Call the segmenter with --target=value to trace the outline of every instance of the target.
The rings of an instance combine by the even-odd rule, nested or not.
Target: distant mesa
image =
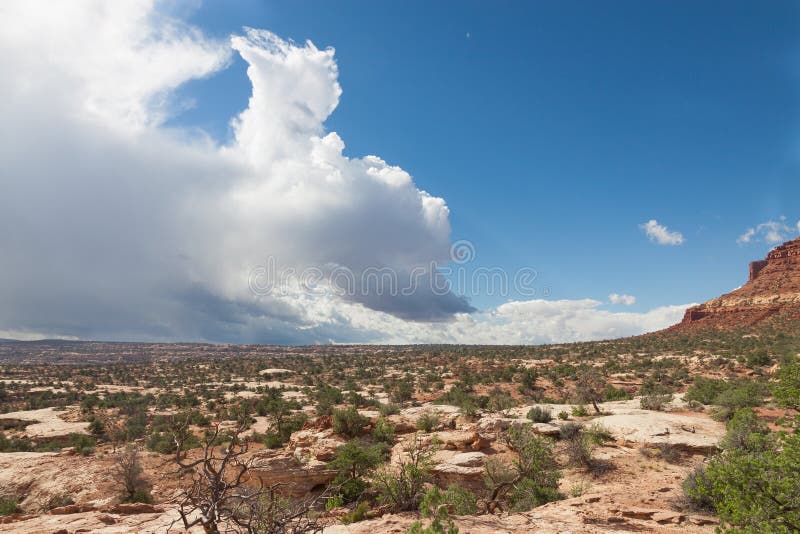
[[[669,331],[690,331],[706,329],[729,329],[770,324],[776,327],[795,325],[800,318],[800,238],[787,242],[773,249],[765,259],[751,262],[749,268],[749,280],[745,285],[729,293],[688,309],[681,323],[669,328]]]

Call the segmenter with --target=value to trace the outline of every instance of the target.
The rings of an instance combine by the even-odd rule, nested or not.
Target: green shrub
[[[776,402],[781,406],[800,411],[800,367],[797,363],[783,364],[776,374],[777,381],[773,386],[773,392]]]
[[[600,415],[600,409],[598,403],[602,401],[608,385],[604,377],[595,369],[584,369],[577,375],[576,379],[575,392],[579,403],[591,403],[596,413]]]
[[[559,430],[559,438],[563,440],[569,440],[574,438],[579,435],[583,428],[582,424],[575,422],[568,422],[568,423],[560,425]]]
[[[441,505],[452,505],[454,515],[473,515],[477,513],[477,498],[475,494],[457,484],[449,484],[445,490],[441,490],[436,486],[434,486],[426,492],[420,504],[420,510],[424,518],[433,517]]]
[[[730,419],[737,410],[747,407],[758,406],[762,404],[764,397],[768,394],[769,390],[766,384],[760,381],[742,379],[734,381],[727,381],[698,377],[683,398],[688,401],[696,401],[705,404],[712,404],[718,406],[712,413],[713,418],[724,421]]]
[[[162,454],[173,454],[176,450],[176,445],[173,433],[170,431],[154,431],[148,437],[144,445],[148,450]],[[182,450],[186,451],[200,446],[200,442],[194,434],[187,432],[182,442]]]
[[[448,508],[452,507],[454,515],[472,515],[478,511],[477,499],[473,493],[456,484],[450,484],[445,491],[441,491],[436,485],[430,488],[420,502],[419,509],[423,517],[433,518],[430,525],[423,529],[422,522],[417,521],[412,524],[409,533],[416,534],[457,534],[458,530],[450,516]]]
[[[707,512],[714,512],[714,506],[710,496],[711,489],[709,480],[706,475],[706,467],[701,465],[695,468],[682,483],[683,499],[689,508],[696,511]]]
[[[458,534],[459,530],[450,518],[446,516],[444,517],[435,517],[428,527],[424,527],[421,521],[415,521],[411,526],[407,534]]]
[[[516,401],[508,392],[495,388],[490,394],[487,403],[487,409],[494,411],[502,411],[513,407],[517,405]]]
[[[560,411],[558,414],[558,418],[561,420],[568,420],[569,416],[569,413],[565,411]]]
[[[659,411],[663,410],[665,405],[672,401],[674,395],[670,394],[653,394],[640,397],[640,408],[647,410]]]
[[[69,446],[74,447],[76,452],[84,456],[87,456],[93,453],[96,442],[94,439],[87,435],[75,433],[71,433],[68,437]]]
[[[558,485],[561,475],[555,458],[552,440],[533,434],[529,424],[521,427],[511,427],[506,438],[508,446],[516,454],[510,465],[498,459],[491,459],[486,461],[484,480],[491,497],[495,500],[504,498],[510,505],[513,510],[522,511],[562,497],[558,492]]]
[[[417,429],[427,433],[429,433],[440,425],[440,420],[439,416],[436,412],[430,411],[426,411],[419,415],[416,424]]]
[[[346,514],[341,517],[341,521],[345,524],[353,523],[364,520],[369,510],[369,505],[365,502],[360,502],[352,511]]]
[[[0,452],[27,452],[33,450],[33,444],[26,438],[13,438],[9,439],[0,431]]]
[[[578,406],[573,406],[571,410],[571,414],[576,417],[585,417],[589,415],[588,411],[584,405],[576,405]]]
[[[373,428],[372,436],[375,441],[385,443],[390,445],[394,443],[395,437],[395,426],[382,417],[380,417],[376,422]]]
[[[124,437],[125,441],[131,441],[143,437],[146,431],[147,419],[145,409],[141,407],[141,410],[137,411],[129,416],[125,422],[124,429]]]
[[[552,414],[550,409],[545,408],[537,406],[533,406],[527,413],[527,418],[534,422],[539,423],[549,423],[552,419]]]
[[[0,496],[0,516],[4,516],[20,512],[16,498]]]
[[[412,399],[415,390],[414,385],[412,382],[405,380],[397,381],[390,390],[389,395],[392,402],[401,403]]]
[[[151,451],[157,452],[161,454],[170,454],[175,452],[176,446],[174,441],[171,435],[164,432],[153,432],[148,437],[145,443],[146,448]]]
[[[571,497],[579,497],[586,493],[591,487],[591,483],[584,481],[580,481],[582,482],[577,482],[571,485],[570,488],[569,493]]]
[[[101,420],[96,417],[92,417],[88,429],[91,434],[98,437],[103,437],[105,434],[105,428]]]
[[[759,348],[750,353],[746,358],[747,366],[752,368],[757,367],[768,365],[773,361],[766,349],[762,348]]]
[[[380,404],[378,408],[381,416],[386,417],[390,415],[398,414],[401,411],[398,405],[391,403],[386,404]]]
[[[706,405],[713,404],[718,395],[728,388],[727,382],[723,380],[713,379],[697,376],[694,380],[693,384],[688,388],[684,396],[684,401],[696,401]]]
[[[725,526],[739,527],[730,532],[770,532],[785,533],[800,531],[800,497],[797,490],[800,484],[800,434],[787,435],[770,435],[761,450],[731,449],[712,457],[701,479],[688,484],[687,491],[689,497],[699,502],[707,501],[711,503]]]
[[[339,492],[338,494],[342,499],[344,503],[349,503],[356,502],[363,493],[369,486],[367,482],[361,478],[356,478],[354,479],[348,479],[341,482],[337,482],[339,485]]]
[[[588,467],[592,466],[593,460],[593,456],[594,442],[590,439],[588,435],[583,432],[580,432],[567,440],[566,447],[566,451],[569,465],[576,467]]]
[[[309,417],[303,412],[295,412],[276,420],[273,429],[267,432],[269,444],[267,446],[271,448],[279,448],[290,439],[292,433],[302,429]]]
[[[338,472],[332,484],[340,486],[340,495],[345,503],[353,502],[359,498],[368,485],[363,478],[382,462],[386,448],[385,444],[368,445],[360,439],[353,439],[338,448],[334,459],[328,463],[330,467]]]
[[[736,410],[746,407],[758,406],[762,403],[763,399],[768,393],[768,389],[764,383],[757,381],[744,379],[729,381],[697,377],[684,396],[685,401],[695,400],[704,404],[713,404]]]
[[[319,384],[316,389],[314,396],[317,403],[315,408],[317,415],[331,415],[333,412],[333,406],[342,403],[344,399],[343,393],[338,388],[325,384]]]
[[[424,486],[430,481],[432,469],[434,465],[432,458],[435,451],[431,448],[422,445],[416,435],[397,465],[386,465],[375,472],[371,478],[379,493],[382,501],[390,505],[397,511],[406,511],[418,508]]]
[[[332,509],[340,507],[344,505],[344,498],[341,494],[337,494],[330,497],[328,497],[325,503],[325,507],[326,511],[332,510]]]
[[[599,423],[594,423],[584,430],[587,437],[592,443],[599,444],[614,441],[613,435],[611,433],[606,427]]]
[[[356,408],[352,406],[346,409],[337,409],[333,411],[333,429],[335,433],[347,437],[353,438],[359,436],[364,433],[364,428],[369,422],[368,418],[359,414]]]
[[[616,388],[609,384],[604,391],[604,401],[620,401],[629,400],[633,398],[631,394],[626,390],[622,388]]]
[[[153,504],[153,497],[147,489],[139,488],[134,491],[129,500],[129,502],[136,503],[140,503]]]
[[[727,430],[726,434],[719,443],[720,448],[724,450],[739,449],[755,451],[763,450],[766,445],[765,437],[769,432],[765,424],[760,421],[754,411],[749,408],[744,408],[736,412],[727,424]]]
[[[460,407],[465,416],[470,417],[474,416],[478,409],[485,406],[481,406],[481,400],[472,395],[462,384],[456,384],[449,390],[443,394],[440,398],[435,401],[439,404],[447,404]]]
[[[754,381],[743,381],[733,385],[721,393],[715,399],[713,403],[735,411],[747,407],[758,406],[762,404],[763,399],[767,392],[765,385]]]
[[[547,503],[561,499],[562,497],[557,488],[549,485],[542,485],[534,480],[529,478],[524,478],[516,483],[510,492],[508,498],[511,510],[515,512],[524,512]]]
[[[284,437],[280,433],[273,431],[268,431],[262,436],[260,441],[264,444],[264,446],[270,449],[278,449],[282,447],[284,442]]]

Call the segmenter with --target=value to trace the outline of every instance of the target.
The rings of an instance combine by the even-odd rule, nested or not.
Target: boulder
[[[484,486],[483,480],[484,466],[486,455],[480,452],[467,452],[454,455],[449,459],[435,466],[432,471],[437,484],[443,487],[453,483],[475,492],[482,490]]]
[[[611,432],[613,436],[627,442],[657,445],[661,444],[670,445],[689,452],[696,452],[705,454],[716,450],[717,444],[726,431],[724,424],[706,418],[683,414],[630,409],[627,413],[622,413],[595,418],[593,422],[601,425]]]
[[[417,421],[422,414],[430,412],[435,414],[439,417],[441,426],[454,429],[461,412],[459,407],[448,405],[436,405],[427,403],[420,406],[416,406],[403,409],[400,413],[388,417],[387,420],[396,426],[397,433],[404,433],[416,431],[416,427]]]
[[[511,417],[489,416],[480,420],[476,425],[478,432],[486,434],[496,434],[507,430],[513,426],[522,426],[529,425],[533,432],[543,435],[550,436],[557,436],[560,432],[558,424],[550,423],[532,423],[528,418]]]
[[[281,484],[280,490],[290,496],[301,497],[316,489],[329,483],[335,478],[337,471],[329,468],[326,462],[320,461],[312,458],[305,462],[298,459],[294,454],[281,451],[266,451],[262,450],[252,454],[252,466],[248,472],[248,480],[252,482],[260,481],[266,487],[276,484]]]
[[[332,429],[329,428],[321,431],[311,429],[307,430],[300,430],[293,433],[288,444],[287,449],[295,453],[299,458],[310,457],[320,461],[331,461],[335,456],[337,448],[345,443],[343,439],[335,435]]]
[[[480,434],[476,431],[472,430],[455,430],[451,431],[436,432],[435,437],[440,443],[441,448],[448,450],[452,450],[467,451],[465,450],[477,451],[487,447],[491,444],[492,440],[487,437]]]

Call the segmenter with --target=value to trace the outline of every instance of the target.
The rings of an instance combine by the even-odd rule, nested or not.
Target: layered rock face
[[[671,330],[690,330],[708,327],[726,329],[744,326],[753,326],[764,322],[783,318],[793,320],[800,319],[800,237],[777,247],[770,252],[764,260],[755,261],[750,264],[750,274],[748,282],[743,286],[727,294],[687,310],[681,323],[671,328]]]

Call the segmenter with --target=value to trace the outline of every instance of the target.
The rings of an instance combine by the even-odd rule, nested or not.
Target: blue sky
[[[656,330],[680,320],[686,306],[729,291],[746,281],[747,264],[798,233],[800,144],[797,94],[800,71],[799,4],[787,2],[381,2],[102,0],[56,3],[40,0],[10,0],[0,3],[0,162],[0,227],[15,229],[0,234],[0,337],[287,343],[374,342],[542,343],[616,337]],[[477,255],[465,268],[536,269],[535,294],[438,293],[431,278],[409,295],[377,294],[363,276],[372,267],[389,268],[402,277],[433,261],[442,266],[452,242],[473,242]],[[294,277],[282,293],[252,286],[268,257],[278,257],[284,270],[345,268],[361,280],[350,294],[308,292]]]
[[[269,29],[283,37],[335,48],[344,96],[326,125],[344,138],[348,156],[376,154],[410,172],[419,187],[448,201],[454,239],[469,239],[477,245],[477,264],[512,269],[530,265],[539,271],[539,284],[555,298],[604,298],[613,291],[636,295],[638,309],[669,303],[703,301],[743,283],[747,262],[760,257],[773,245],[759,241],[742,246],[735,241],[747,228],[785,215],[791,223],[800,217],[798,167],[798,4],[789,2],[603,2],[206,2],[188,18],[211,35],[225,36],[247,26]],[[201,126],[221,139],[230,135],[228,118],[245,108],[250,90],[241,58],[223,73],[190,84],[183,90],[196,100],[196,108],[175,118],[176,124]],[[686,236],[682,246],[659,246],[649,241],[637,225],[653,218]],[[496,304],[503,299],[476,295],[472,302],[480,307]]]

